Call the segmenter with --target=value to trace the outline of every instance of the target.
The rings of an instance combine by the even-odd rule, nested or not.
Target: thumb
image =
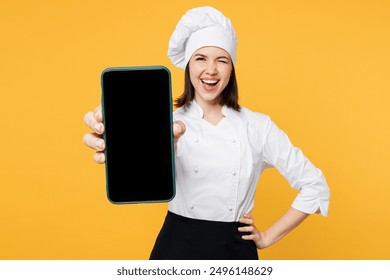
[[[186,127],[184,123],[182,121],[178,120],[173,122],[173,135],[175,139],[177,139],[182,136],[185,132],[186,131]]]

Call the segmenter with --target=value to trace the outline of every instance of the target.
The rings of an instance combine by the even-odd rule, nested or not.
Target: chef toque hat
[[[193,53],[199,48],[207,46],[213,46],[222,48],[229,53],[233,63],[235,65],[236,57],[237,40],[235,31],[229,19],[224,16],[221,12],[209,6],[190,9],[185,13],[177,24],[175,29],[169,41],[168,52],[168,56],[172,63],[178,68],[185,69],[185,68]]]

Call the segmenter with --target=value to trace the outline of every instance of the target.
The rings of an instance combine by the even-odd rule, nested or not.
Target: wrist
[[[272,244],[268,241],[268,237],[265,231],[261,231],[260,233],[259,231],[259,240],[257,240],[256,245],[259,250],[265,249],[266,248],[270,246]]]

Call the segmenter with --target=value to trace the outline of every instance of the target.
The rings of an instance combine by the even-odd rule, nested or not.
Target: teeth
[[[218,81],[212,80],[202,80],[202,82],[210,85],[214,85],[218,83]]]

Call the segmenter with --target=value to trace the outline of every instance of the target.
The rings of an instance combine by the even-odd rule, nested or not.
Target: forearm
[[[280,240],[295,228],[306,219],[310,215],[297,210],[291,206],[277,221],[264,231],[260,232],[261,240],[262,238],[263,243],[261,247],[263,248],[268,247]]]

